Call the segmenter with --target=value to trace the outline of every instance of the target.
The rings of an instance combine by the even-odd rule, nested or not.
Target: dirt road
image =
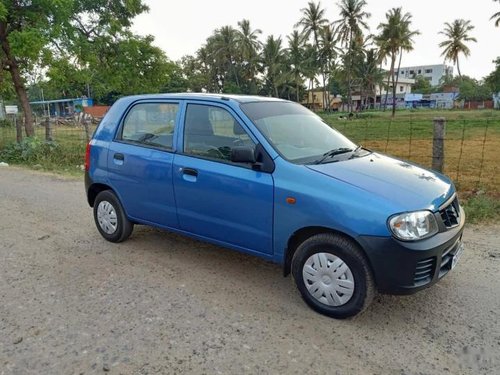
[[[114,374],[234,374],[238,373],[261,374],[295,373],[302,374],[499,374],[500,367],[500,226],[468,227],[465,234],[466,252],[455,270],[434,287],[410,297],[378,296],[368,311],[353,320],[337,321],[316,314],[303,303],[290,278],[283,278],[280,267],[251,257],[154,229],[137,226],[129,241],[116,245],[104,241],[97,232],[84,196],[82,182],[4,166],[0,171],[0,374],[87,374],[108,372]]]

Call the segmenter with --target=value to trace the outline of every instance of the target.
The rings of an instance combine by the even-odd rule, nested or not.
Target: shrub
[[[46,142],[34,137],[26,137],[19,143],[14,142],[6,145],[3,150],[0,151],[0,159],[7,162],[16,163],[38,164],[42,164],[47,161],[52,161],[62,156],[60,146],[55,142]]]

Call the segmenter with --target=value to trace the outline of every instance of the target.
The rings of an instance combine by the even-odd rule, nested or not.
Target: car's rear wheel
[[[94,219],[98,230],[105,239],[111,242],[121,242],[127,239],[133,231],[133,223],[129,221],[116,195],[111,190],[107,190],[99,193],[96,198],[94,204]]]
[[[324,233],[313,236],[303,242],[297,249],[292,260],[292,273],[296,284],[305,302],[316,311],[327,316],[339,319],[347,318],[356,315],[368,307],[374,296],[375,291],[373,277],[368,262],[359,247],[352,241],[342,236],[335,234]]]

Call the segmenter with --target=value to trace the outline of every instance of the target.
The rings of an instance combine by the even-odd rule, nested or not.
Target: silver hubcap
[[[98,222],[100,227],[104,232],[108,234],[112,234],[116,231],[117,227],[117,215],[115,210],[112,204],[106,201],[101,201],[97,208],[97,214]]]
[[[351,298],[354,292],[355,284],[353,275],[350,269],[342,259],[330,253],[316,253],[307,259],[303,267],[303,280],[308,291],[318,301],[329,306],[341,306],[347,303]]]

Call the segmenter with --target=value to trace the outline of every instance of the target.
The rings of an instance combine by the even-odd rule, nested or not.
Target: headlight
[[[415,212],[411,212],[396,215],[389,218],[389,227],[396,238],[407,241],[418,240],[434,235],[438,232],[438,228],[436,220],[433,214],[429,211],[419,211]]]

